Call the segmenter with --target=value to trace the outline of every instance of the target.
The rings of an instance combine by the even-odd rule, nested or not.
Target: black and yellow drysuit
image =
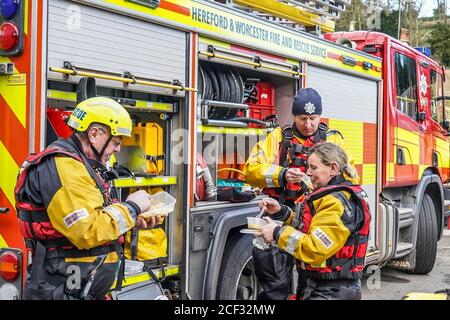
[[[274,228],[274,238],[279,248],[294,256],[298,262],[297,267],[299,274],[298,298],[315,299],[361,299],[360,281],[364,266],[369,234],[370,218],[367,196],[359,185],[354,185],[340,174],[332,179],[327,187],[320,188],[309,194],[297,205],[294,211],[284,205],[279,213],[272,216],[273,219],[285,221],[284,226]]]
[[[33,255],[33,262],[25,286],[24,295],[25,299],[101,299],[111,287],[123,264],[121,260],[123,254],[117,238],[135,226],[140,208],[133,202],[115,202],[109,184],[104,181],[98,170],[94,170],[93,165],[102,166],[86,158],[77,137],[73,135],[68,140],[60,139],[39,154],[29,157],[22,167],[16,187],[16,206],[21,229],[28,249]],[[96,269],[95,276],[89,281],[94,269]]]

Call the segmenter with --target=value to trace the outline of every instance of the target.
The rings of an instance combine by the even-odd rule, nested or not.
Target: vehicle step
[[[449,200],[450,200],[450,185],[446,184],[448,185],[444,185],[444,190],[443,188],[444,194],[444,199]]]
[[[450,210],[450,200],[445,200],[444,203],[444,212],[449,212]]]
[[[399,229],[401,229],[409,226],[413,224],[414,222],[413,212],[412,208],[408,208],[404,207],[402,208],[398,208],[399,214]]]
[[[399,242],[397,245],[397,249],[395,254],[394,259],[403,257],[409,254],[410,253],[412,248],[413,248],[413,244],[411,243]]]

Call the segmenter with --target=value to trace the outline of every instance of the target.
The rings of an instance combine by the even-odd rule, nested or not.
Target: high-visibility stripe
[[[393,181],[395,180],[394,163],[392,162],[390,162],[386,164],[386,171],[387,169],[386,176],[386,180],[389,181]]]
[[[438,152],[438,167],[447,168],[449,168],[450,162],[449,164],[450,158],[449,151],[449,142],[443,139],[437,138],[436,138],[435,142],[436,150],[437,154]]]
[[[376,182],[376,164],[374,163],[372,164],[363,164],[362,167],[362,183],[360,184],[366,185],[375,184]]]
[[[1,121],[0,130],[0,206],[10,208],[8,214],[0,215],[0,245],[18,248],[25,251],[23,239],[17,223],[17,217],[14,206],[15,206],[14,188],[20,166],[29,153],[30,141],[29,123],[36,120],[30,118],[29,108],[31,99],[30,94],[31,72],[31,51],[37,50],[32,43],[31,38],[31,29],[32,7],[33,1],[29,0],[22,0],[25,2],[23,51],[19,56],[4,57],[0,57],[0,63],[14,63],[15,66],[13,75],[9,77],[5,76],[0,76],[0,117]]]
[[[253,136],[257,135],[258,136],[266,136],[268,131],[266,130],[268,129],[252,128],[237,128],[225,127],[221,127],[202,125],[197,125],[197,132],[200,133],[214,133],[234,135],[238,134],[240,135]]]
[[[398,127],[395,131],[396,135],[396,142],[398,146],[403,148],[405,159],[406,164],[410,164],[419,165],[420,163],[420,137],[418,132],[410,131]]]
[[[364,148],[364,141],[360,138],[363,137],[363,122],[343,120],[329,119],[329,128],[337,130],[343,135],[345,144],[347,147],[356,164],[363,164],[363,151],[368,148]]]
[[[26,127],[27,106],[26,102],[27,92],[27,85],[7,85],[7,77],[3,76],[0,79],[0,95],[10,107],[12,111],[20,122],[22,127]],[[4,59],[0,59],[0,62],[5,61]]]
[[[17,117],[13,110],[14,106],[10,106],[3,98],[0,93],[0,113],[1,117],[0,134],[0,140],[10,155],[16,162],[16,166],[20,166],[25,158],[28,154],[28,132]]]
[[[0,189],[2,189],[10,203],[14,206],[15,204],[14,187],[16,183],[17,177],[19,171],[19,167],[14,159],[8,151],[2,141],[0,141],[0,166],[1,170],[0,179]]]
[[[266,181],[267,187],[272,188],[270,187],[275,187],[275,185],[272,177],[274,173],[278,168],[279,167],[275,165],[271,165],[267,171],[265,175],[265,179]]]
[[[301,232],[297,230],[293,230],[293,231],[289,236],[287,240],[285,251],[291,254],[293,254],[295,250],[297,243],[302,236],[304,236],[305,235]]]
[[[189,16],[190,16],[190,9],[181,5],[165,0],[161,0],[160,3],[159,7],[163,9],[164,9],[178,13],[182,15]]]
[[[29,16],[29,2],[27,1],[25,1],[24,16],[24,31],[25,35],[28,35],[29,33],[28,27],[29,25],[29,20],[28,22]]]
[[[120,235],[128,231],[129,229],[126,222],[121,210],[120,210],[112,205],[109,206],[103,209],[107,212],[109,213],[116,219],[118,223]]]
[[[47,97],[52,99],[56,99],[69,101],[76,102],[77,98],[77,93],[75,92],[69,92],[65,91],[53,90],[49,89],[48,91],[47,89]]]
[[[6,242],[0,233],[0,248],[8,248],[8,246]]]
[[[377,141],[376,136],[377,135],[376,124],[374,123],[363,123],[363,141],[366,143],[366,147],[364,148],[363,159],[363,163],[365,164],[369,163],[371,164],[375,164],[376,163],[377,151],[376,145]]]
[[[426,169],[426,168],[430,167],[427,165],[419,165],[418,172],[418,177],[416,178],[420,179],[422,177],[423,173]]]
[[[394,181],[398,181],[398,182],[406,185],[407,184],[413,184],[418,182],[419,178],[419,165],[414,164],[412,165],[410,164],[402,165],[394,163],[395,176]]]
[[[181,15],[189,17],[190,15],[190,8],[183,6],[183,1],[171,0],[173,1],[164,0],[160,0],[159,7],[155,9],[145,6],[126,1],[120,0],[106,0],[106,2],[125,8],[135,10],[142,12],[154,13],[156,11],[166,10],[174,14],[174,19],[178,18],[180,14]]]
[[[158,111],[173,112],[173,104],[169,103],[154,102],[148,101],[139,100],[135,100],[136,104],[135,106],[124,106],[131,109],[137,108],[144,109],[156,110]],[[75,92],[64,91],[48,89],[47,92],[47,98],[54,99],[63,100],[73,102],[77,102],[77,93]]]
[[[202,43],[212,45],[216,47],[224,48],[230,50],[232,47],[232,45],[228,43],[221,41],[209,38],[203,36],[199,36],[199,42]]]
[[[150,280],[150,276],[146,271],[145,273],[141,273],[137,275],[127,276],[126,275],[123,283],[123,287],[142,282],[149,280]],[[179,266],[174,265],[172,266],[165,266],[165,275],[167,276],[171,276],[179,274]],[[162,271],[159,269],[155,268],[153,271],[158,278],[162,278]],[[115,280],[111,288],[115,288],[116,284]]]

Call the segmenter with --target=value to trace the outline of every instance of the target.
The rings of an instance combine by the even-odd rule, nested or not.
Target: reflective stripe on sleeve
[[[300,238],[304,236],[304,233],[301,232],[297,230],[294,230],[289,236],[287,240],[287,244],[285,250],[287,252],[290,254],[293,254],[295,250],[296,245]]]
[[[267,171],[266,171],[265,175],[265,179],[267,187],[276,187],[276,186],[273,181],[273,179],[272,177],[275,172],[278,168],[278,166],[276,165],[271,165]]]
[[[107,206],[109,207],[104,208],[104,212],[105,211],[112,215],[116,219],[118,223],[120,235],[128,231],[129,229],[125,220],[122,214],[121,210],[120,210],[113,205]]]

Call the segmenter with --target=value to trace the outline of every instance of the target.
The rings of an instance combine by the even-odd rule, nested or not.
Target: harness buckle
[[[305,206],[303,202],[301,202],[297,204],[296,205],[294,208],[295,215],[292,221],[291,226],[301,231],[302,230],[304,225],[302,220],[304,208]]]

